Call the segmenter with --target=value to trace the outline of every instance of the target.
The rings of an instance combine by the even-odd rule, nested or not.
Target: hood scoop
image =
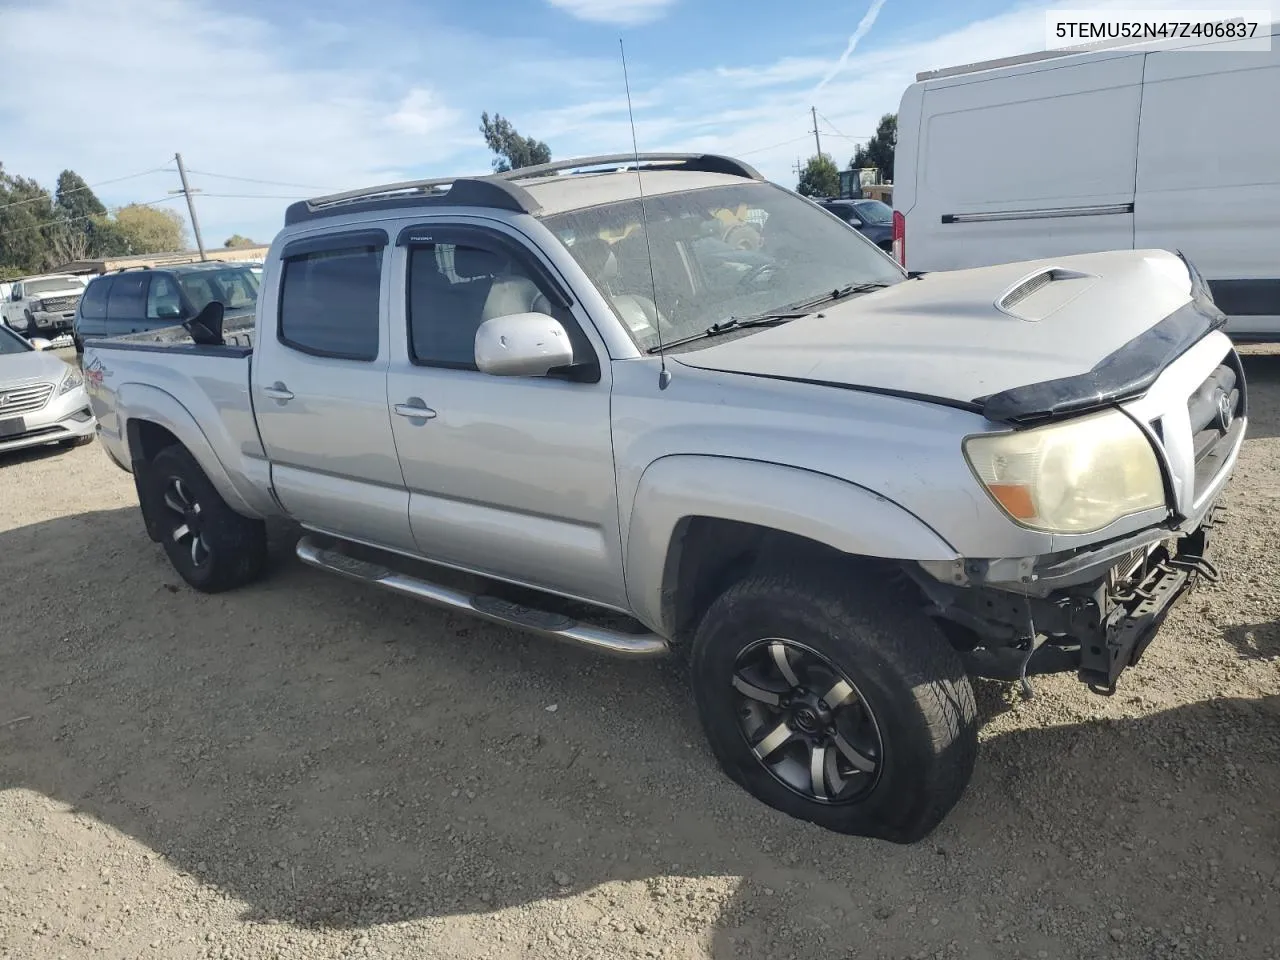
[[[995,303],[996,308],[1007,315],[1028,322],[1037,322],[1047,318],[1087,291],[1099,279],[1096,275],[1050,266],[1020,280],[1000,297]]]

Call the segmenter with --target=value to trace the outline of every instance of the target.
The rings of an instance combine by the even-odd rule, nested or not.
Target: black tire
[[[843,833],[911,844],[927,836],[959,801],[971,777],[977,752],[977,714],[973,690],[962,663],[937,626],[879,574],[860,565],[756,573],[730,587],[709,607],[696,633],[691,654],[691,675],[700,716],[714,754],[727,775],[758,799],[788,815]],[[783,638],[795,644],[783,658],[797,657],[792,677],[822,675],[823,660],[852,685],[846,707],[826,713],[831,725],[809,736],[810,711],[800,716],[802,687],[791,688],[781,706],[761,706],[735,687],[741,666],[769,638]],[[760,736],[754,749],[745,728],[757,707],[760,712],[782,711],[764,724],[781,719],[795,735],[767,757],[799,770],[818,753],[813,743],[826,743],[819,749],[833,751],[838,718],[854,710],[862,761],[874,761],[874,772],[863,772],[845,762],[844,749],[855,736],[845,732],[841,752],[819,755],[829,762],[846,764],[843,773],[812,772],[813,781],[832,795],[823,801],[813,787],[797,788],[755,754],[767,738]]]
[[[267,554],[265,523],[239,515],[227,505],[189,451],[180,445],[172,445],[161,450],[147,466],[141,507],[150,523],[154,523],[161,535],[160,540],[174,568],[191,587],[206,593],[220,592],[247,584],[259,578],[265,569]]]

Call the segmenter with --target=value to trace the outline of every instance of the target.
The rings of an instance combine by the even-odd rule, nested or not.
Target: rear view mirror
[[[222,332],[224,311],[223,305],[220,301],[212,300],[192,319],[183,324],[195,343],[199,345],[223,345],[224,341]]]
[[[475,362],[479,371],[496,376],[542,377],[553,369],[570,365],[573,361],[573,349],[563,325],[549,315],[538,313],[522,313],[491,318],[478,328],[475,339]]]

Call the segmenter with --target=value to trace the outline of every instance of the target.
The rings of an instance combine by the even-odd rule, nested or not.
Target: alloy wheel
[[[193,566],[199,568],[208,563],[212,556],[203,528],[202,507],[185,482],[180,477],[171,477],[165,487],[163,501],[173,520],[170,532],[173,541],[188,548]]]
[[[787,788],[810,801],[827,804],[851,803],[866,795],[877,783],[883,760],[883,742],[873,713],[853,682],[826,657],[804,644],[781,638],[767,638],[753,642],[742,650],[736,661],[731,682],[737,694],[738,721],[741,732],[759,763]]]

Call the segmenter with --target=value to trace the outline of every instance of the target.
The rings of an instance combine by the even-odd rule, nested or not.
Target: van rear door
[[[1230,42],[1206,45],[1194,53],[1177,49],[1148,54],[1139,146],[1135,227],[1135,246],[1180,250],[1197,266],[1210,285],[1217,304],[1229,318],[1227,332],[1237,337],[1280,338],[1280,148],[1280,125],[1275,122],[1276,103],[1280,103],[1280,44],[1274,36],[1270,51],[1232,51]]]
[[[917,133],[914,203],[905,210],[907,264],[912,271],[945,270],[1132,246],[1137,133],[1142,87],[1142,53],[1103,54],[1072,63],[1051,61],[937,79],[923,84],[921,117]]]

